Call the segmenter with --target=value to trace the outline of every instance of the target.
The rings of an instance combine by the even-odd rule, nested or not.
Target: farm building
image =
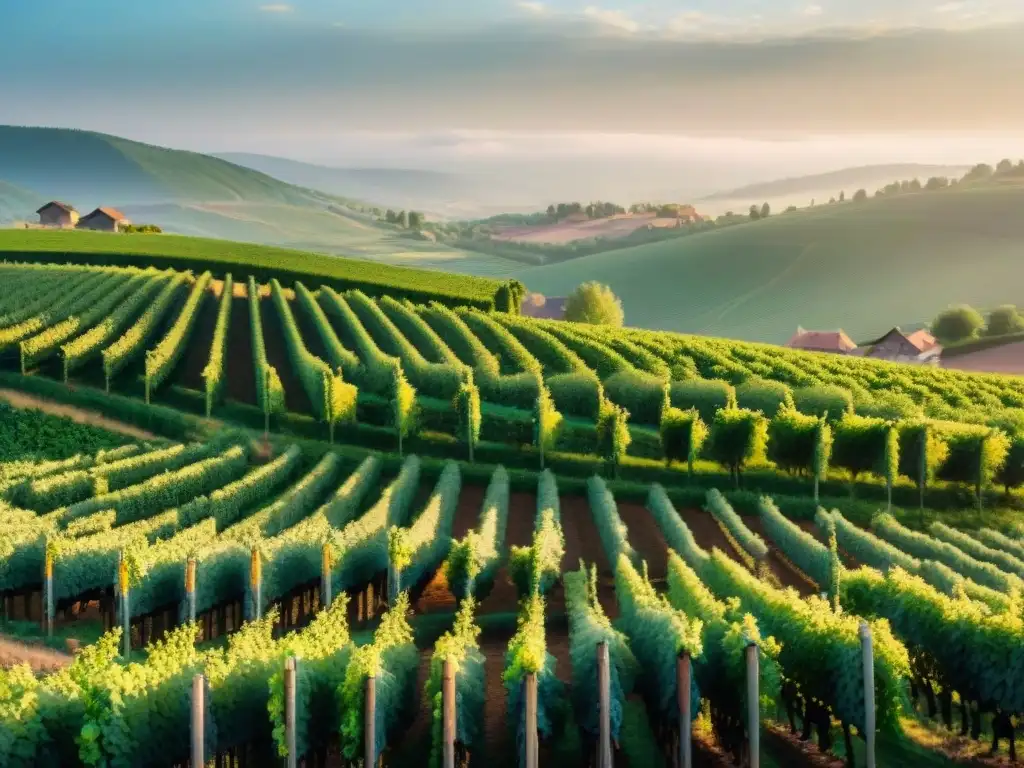
[[[80,219],[77,225],[79,229],[85,229],[114,232],[131,223],[124,214],[110,207],[100,207]]]
[[[523,316],[543,319],[560,320],[564,318],[565,311],[566,297],[546,297],[537,293],[530,293],[523,300],[521,310]]]
[[[839,354],[852,354],[858,347],[843,330],[832,331],[808,331],[799,326],[796,332],[785,345],[790,348],[811,351]]]
[[[42,226],[56,227],[74,227],[79,221],[79,213],[72,205],[58,201],[52,201],[41,207],[37,212]]]
[[[864,356],[891,361],[937,364],[941,354],[942,348],[931,334],[923,329],[905,335],[897,326],[880,338],[870,344]]]

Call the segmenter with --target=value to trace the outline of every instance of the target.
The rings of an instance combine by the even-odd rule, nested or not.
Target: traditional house
[[[52,201],[41,207],[37,212],[42,226],[56,227],[74,227],[79,221],[79,213],[72,205],[58,201]]]
[[[843,330],[833,331],[808,331],[799,326],[796,332],[785,345],[787,347],[807,351],[823,352],[837,354],[852,354],[858,347]]]
[[[905,335],[897,326],[883,336],[870,344],[865,356],[897,362],[908,362],[930,364],[937,364],[941,355],[942,347],[927,330],[921,329]]]
[[[559,320],[564,319],[566,299],[565,297],[546,297],[537,293],[529,293],[524,299],[521,306],[521,315],[539,319]]]
[[[77,228],[82,229],[116,232],[121,230],[121,228],[132,223],[121,212],[109,207],[99,207],[78,221]]]

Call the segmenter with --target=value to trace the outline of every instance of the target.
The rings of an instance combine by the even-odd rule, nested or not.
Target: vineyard
[[[615,765],[671,765],[690,748],[703,765],[747,764],[752,748],[778,764],[812,764],[819,749],[861,766],[868,750],[884,765],[899,765],[894,749],[908,721],[930,722],[941,739],[984,740],[1015,757],[1015,717],[1024,710],[1024,626],[1019,603],[1024,539],[987,529],[971,537],[944,525],[913,532],[882,513],[865,529],[821,508],[815,521],[794,522],[766,496],[755,515],[739,515],[719,491],[709,491],[702,508],[675,508],[669,489],[652,484],[644,501],[618,499],[603,478],[591,477],[584,495],[563,492],[550,471],[529,491],[512,489],[508,473],[499,466],[484,488],[466,484],[455,461],[431,473],[414,454],[391,465],[377,454],[356,463],[331,450],[316,455],[291,444],[270,453],[234,432],[206,443],[138,444],[49,462],[0,464],[6,526],[0,537],[0,593],[6,618],[39,622],[47,633],[102,622],[103,637],[78,651],[63,670],[37,675],[26,665],[0,672],[0,763],[6,766],[57,765],[187,766],[196,748],[217,765],[273,765],[292,754],[304,766],[357,764],[438,765],[451,753],[464,765],[599,764],[604,747]],[[803,742],[799,760],[778,745]]]
[[[0,267],[9,288],[0,302],[0,378],[29,391],[55,388],[73,402],[99,390],[267,431],[385,451],[478,461],[585,478],[597,473],[669,486],[746,487],[791,496],[850,496],[903,507],[961,508],[989,504],[1018,507],[1024,504],[1013,491],[1024,481],[1024,391],[1014,377],[970,374],[665,333],[541,321],[437,301],[419,304],[387,295],[372,297],[362,290],[257,281],[155,268],[6,264]]]
[[[65,669],[44,674],[24,665],[0,672],[0,765],[186,766],[307,765],[659,765],[737,765],[825,765],[822,751],[859,765],[945,764],[950,752],[1016,754],[1015,732],[1024,694],[1024,529],[1009,525],[1007,511],[1024,508],[1024,392],[1015,378],[973,375],[663,333],[539,321],[468,305],[421,283],[417,296],[299,278],[176,270],[175,265],[81,266],[0,263],[0,384],[133,420],[167,438],[130,442],[37,415],[3,419],[11,449],[0,459],[0,601],[6,626],[37,625],[39,638],[101,636],[73,650]]]

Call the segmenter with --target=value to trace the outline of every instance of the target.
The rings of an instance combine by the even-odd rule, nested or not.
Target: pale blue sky
[[[80,127],[199,150],[243,150],[306,157],[329,153],[334,136],[361,131],[417,136],[417,146],[448,141],[466,131],[561,134],[647,134],[752,138],[861,133],[1024,131],[1024,105],[1018,90],[1024,79],[1024,2],[1020,0],[393,0],[92,0],[85,6],[78,0],[0,1],[0,123]]]

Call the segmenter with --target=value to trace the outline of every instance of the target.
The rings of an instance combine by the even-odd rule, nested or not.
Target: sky
[[[798,159],[828,155],[815,168],[847,160],[965,162],[967,153],[1024,146],[1024,103],[1018,92],[1024,77],[1024,5],[1020,0],[658,0],[475,0],[293,0],[287,3],[238,0],[91,0],[87,14],[78,0],[51,0],[45,4],[8,1],[0,11],[0,72],[18,74],[0,79],[0,123],[86,128],[196,151],[256,152],[326,163],[436,166],[553,153],[559,156],[697,154],[746,152],[755,160],[767,151]]]

